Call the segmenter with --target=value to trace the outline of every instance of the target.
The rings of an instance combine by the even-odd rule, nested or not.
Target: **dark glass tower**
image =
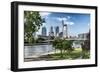
[[[56,26],[55,29],[55,36],[59,36],[59,26]]]
[[[47,34],[47,32],[46,27],[42,27],[42,36],[46,36]]]
[[[54,34],[53,27],[51,25],[50,32],[50,36],[54,36]]]

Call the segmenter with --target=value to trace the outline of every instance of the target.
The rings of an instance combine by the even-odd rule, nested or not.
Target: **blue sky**
[[[37,34],[41,34],[41,30],[43,26],[44,28],[44,25],[47,29],[47,36],[49,31],[50,31],[50,27],[53,26],[55,28],[57,26],[59,26],[60,30],[61,33],[62,29],[62,25],[61,21],[63,20],[66,25],[67,23],[68,27],[68,34],[72,36],[75,36],[80,33],[85,33],[89,31],[90,21],[90,14],[86,14],[72,13],[67,13],[53,12],[39,12],[42,18],[45,18],[45,21],[47,22],[43,23],[43,24],[37,33]]]

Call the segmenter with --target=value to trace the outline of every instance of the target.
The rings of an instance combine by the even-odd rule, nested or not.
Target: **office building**
[[[47,32],[46,27],[42,27],[42,36],[47,36]]]
[[[68,38],[68,27],[66,23],[65,25],[63,19],[62,22],[62,28],[63,26],[62,30],[63,34],[63,38]]]
[[[58,37],[59,35],[59,26],[56,26],[55,29],[55,37]]]

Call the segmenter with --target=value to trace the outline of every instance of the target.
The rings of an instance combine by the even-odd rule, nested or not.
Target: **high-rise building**
[[[64,25],[63,28],[63,37],[66,38],[68,37],[67,29],[67,25]]]
[[[59,35],[59,26],[56,26],[55,29],[55,36],[58,37]]]
[[[63,34],[63,38],[68,38],[68,27],[66,23],[65,25],[63,19],[62,22],[62,26],[63,26],[62,30]]]
[[[50,36],[54,36],[54,33],[52,25],[50,28]]]
[[[47,32],[46,27],[42,27],[42,36],[47,36]]]
[[[60,38],[64,37],[63,36],[63,32],[60,32],[59,35]]]

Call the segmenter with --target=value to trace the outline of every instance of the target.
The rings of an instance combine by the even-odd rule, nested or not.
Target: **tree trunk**
[[[63,50],[61,50],[61,57],[63,57]]]

